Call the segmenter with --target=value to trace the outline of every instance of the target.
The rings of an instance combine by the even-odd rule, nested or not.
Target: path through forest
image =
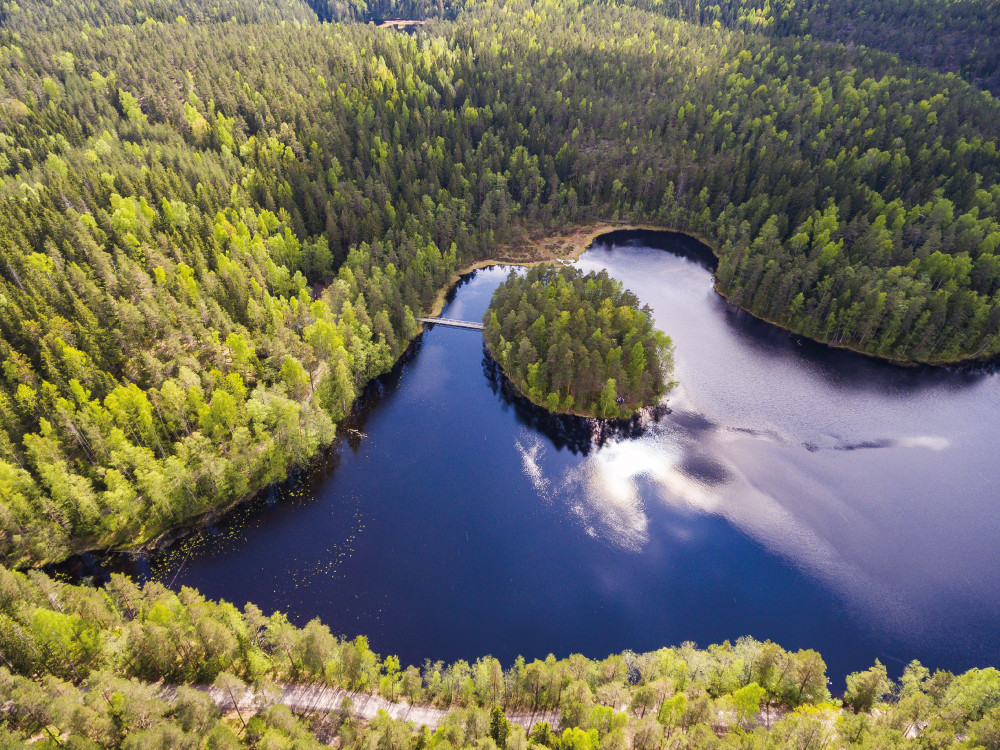
[[[274,701],[266,701],[251,688],[247,688],[237,699],[239,710],[251,712],[269,703],[284,704],[296,712],[309,713],[327,713],[341,710],[345,699],[350,699],[352,715],[365,721],[372,720],[379,710],[384,710],[394,719],[412,722],[416,726],[424,725],[433,730],[440,725],[448,710],[424,706],[413,706],[404,701],[392,702],[380,696],[334,688],[317,684],[280,685],[281,695]],[[505,715],[511,723],[519,725],[530,731],[533,725],[540,722],[547,722],[554,728],[559,727],[560,715],[557,710],[531,712],[509,712]],[[215,702],[224,710],[232,710],[236,707],[232,698],[226,691],[213,687],[204,688]],[[168,687],[165,691],[169,698],[177,691],[175,687]]]

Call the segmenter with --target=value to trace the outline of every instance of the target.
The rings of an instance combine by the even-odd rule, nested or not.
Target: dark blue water
[[[588,250],[578,263],[586,270],[605,268],[653,307],[658,324],[675,339],[678,388],[667,400],[672,412],[639,434],[613,435],[597,446],[584,420],[554,419],[506,394],[474,331],[436,327],[422,335],[403,364],[371,389],[325,465],[264,503],[257,503],[134,568],[176,586],[193,585],[207,596],[286,611],[299,624],[318,616],[340,635],[366,634],[376,650],[413,663],[494,655],[503,661],[580,652],[592,657],[694,641],[702,645],[747,635],[822,652],[838,690],[845,674],[881,659],[897,672],[911,659],[955,670],[1000,663],[1000,468],[996,437],[1000,416],[1000,378],[984,373],[899,368],[805,342],[734,310],[712,290],[710,263],[670,240],[617,236]],[[488,269],[463,280],[443,315],[479,321],[506,269]]]

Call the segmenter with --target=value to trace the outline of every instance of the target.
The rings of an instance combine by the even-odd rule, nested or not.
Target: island
[[[649,306],[641,306],[637,297],[604,271],[586,273],[571,267],[535,266],[522,275],[514,270],[495,292],[484,318],[484,335],[489,352],[513,385],[529,400],[551,411],[607,419],[631,417],[643,408],[656,405],[674,384],[671,379],[673,347],[670,338],[654,327]]]

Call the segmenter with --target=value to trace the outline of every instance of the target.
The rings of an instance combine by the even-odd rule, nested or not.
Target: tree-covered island
[[[495,292],[484,320],[484,333],[489,351],[511,382],[531,401],[553,411],[604,418],[630,417],[643,407],[655,405],[671,387],[672,347],[671,339],[653,327],[649,306],[641,306],[637,297],[604,272],[583,274],[579,269],[538,266],[521,275],[514,271]]]

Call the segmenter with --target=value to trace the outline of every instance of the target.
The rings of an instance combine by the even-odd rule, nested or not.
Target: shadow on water
[[[779,326],[763,320],[739,308],[719,295],[714,303],[730,329],[735,335],[752,345],[756,354],[772,358],[786,357],[790,353],[815,375],[835,384],[850,382],[853,387],[861,387],[881,393],[909,393],[945,384],[958,389],[974,385],[996,372],[996,364],[973,363],[950,366],[916,365],[903,365],[850,350],[831,346],[791,332]]]
[[[831,385],[850,384],[852,388],[886,396],[908,396],[930,388],[947,387],[952,390],[959,390],[977,385],[996,371],[995,365],[969,364],[951,366],[903,365],[846,349],[838,348],[793,333],[779,326],[760,319],[728,302],[719,294],[714,303],[733,334],[754,349],[755,355],[778,360],[791,356],[814,376]]]
[[[710,249],[692,237],[673,232],[617,231],[598,237],[584,266],[605,266],[636,292],[641,288],[696,346],[678,347],[678,362],[687,366],[674,411],[615,423],[550,413],[521,397],[474,335],[442,330],[416,337],[396,366],[361,391],[333,446],[306,470],[211,521],[202,521],[157,552],[81,556],[60,567],[66,576],[99,584],[115,571],[172,586],[193,585],[212,598],[255,602],[266,609],[285,611],[300,624],[318,615],[336,632],[365,633],[381,648],[411,660],[469,658],[499,648],[504,659],[564,649],[597,657],[626,648],[646,649],[689,639],[711,643],[748,633],[823,652],[834,678],[895,654],[951,669],[995,663],[1000,560],[989,529],[998,527],[992,440],[998,408],[995,388],[972,389],[988,375],[982,368],[901,367],[806,340],[739,310],[709,288],[716,261]],[[445,295],[455,317],[478,320],[503,272],[466,273]],[[893,596],[870,604],[873,581]],[[686,261],[643,252],[642,247],[663,250]]]
[[[444,308],[447,308],[456,298],[460,290],[472,282],[477,276],[478,270],[473,270],[466,273],[460,274],[456,282],[449,288],[444,297]],[[498,267],[501,268],[510,268],[501,264],[494,266],[485,266],[486,269]]]
[[[338,435],[344,439],[353,452],[357,453],[360,448],[366,425],[376,411],[388,409],[400,391],[399,384],[407,367],[417,356],[422,348],[424,341],[424,334],[419,334],[411,342],[390,371],[374,379],[364,387],[353,404],[351,413],[338,426]]]
[[[222,536],[234,537],[251,522],[266,523],[270,514],[284,514],[317,501],[320,496],[319,490],[334,476],[341,462],[340,445],[346,445],[354,454],[360,450],[368,421],[377,411],[389,408],[399,390],[399,384],[405,369],[417,356],[423,344],[423,334],[414,338],[390,371],[376,378],[366,385],[353,404],[351,413],[338,425],[338,435],[334,443],[319,453],[308,467],[291,472],[286,480],[269,487],[218,515],[211,514],[192,521],[172,531],[154,549],[118,550],[78,554],[58,564],[44,567],[46,573],[70,582],[103,585],[116,573],[127,574],[141,583],[159,579],[156,569],[158,561],[167,558],[178,545],[202,546],[199,540]]]
[[[179,550],[185,558],[205,548],[211,540],[219,538],[235,538],[251,523],[265,523],[272,514],[285,514],[315,502],[316,491],[328,482],[338,469],[341,459],[337,442],[320,453],[309,467],[291,473],[287,479],[262,491],[213,518],[200,519],[174,530],[156,548],[85,553],[74,556],[61,563],[44,567],[45,572],[57,578],[78,584],[101,585],[107,583],[112,574],[126,574],[141,584],[157,579],[170,587],[183,568],[183,563],[173,577],[164,579],[160,574],[160,563],[171,562]]]
[[[520,424],[546,436],[557,450],[565,449],[576,455],[586,456],[610,440],[634,439],[640,437],[671,411],[667,407],[660,405],[629,419],[600,419],[553,413],[533,403],[521,394],[504,374],[484,343],[483,348],[482,370],[491,390],[498,398],[505,409],[513,408]]]
[[[815,375],[832,384],[850,383],[876,393],[888,395],[906,395],[925,389],[944,385],[956,390],[976,385],[985,377],[995,374],[1000,366],[1000,360],[943,367],[927,365],[906,366],[849,350],[835,347],[793,333],[777,325],[761,319],[729,302],[721,295],[716,295],[714,305],[735,335],[751,344],[758,355],[773,358],[782,358],[791,353]],[[714,274],[718,265],[718,260],[711,248],[696,238],[678,232],[655,230],[613,230],[594,239],[593,248],[644,247],[662,250],[687,259]]]
[[[663,230],[633,230],[614,230],[598,236],[592,243],[591,248],[639,247],[663,250],[692,261],[703,268],[714,273],[718,265],[718,260],[711,248],[692,236],[678,232]]]

